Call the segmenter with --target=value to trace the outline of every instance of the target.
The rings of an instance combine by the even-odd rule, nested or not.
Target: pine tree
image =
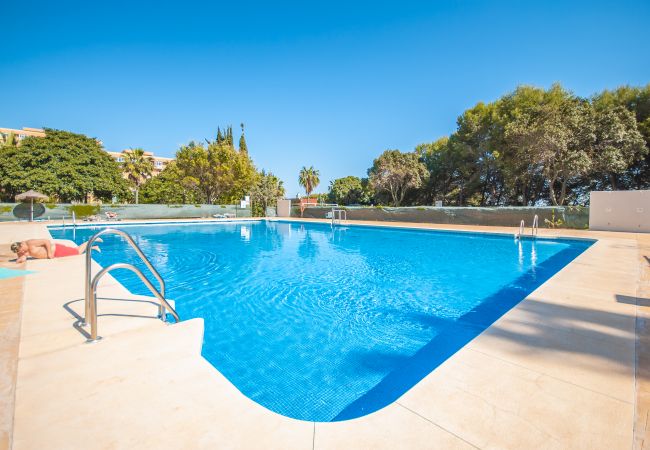
[[[242,131],[242,133],[239,142],[239,149],[240,153],[247,156],[248,155],[248,151],[247,144],[245,139],[244,130],[244,124],[242,123],[240,124]]]

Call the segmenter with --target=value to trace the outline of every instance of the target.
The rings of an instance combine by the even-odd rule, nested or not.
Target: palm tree
[[[303,166],[299,174],[299,184],[304,187],[308,198],[310,195],[318,185],[320,181],[319,176],[319,171],[312,166],[308,168]]]
[[[139,198],[139,188],[146,180],[151,177],[154,167],[153,159],[145,154],[144,150],[140,148],[136,148],[124,152],[124,161],[122,164],[122,169],[128,180],[134,183],[135,187],[135,203],[138,204]]]

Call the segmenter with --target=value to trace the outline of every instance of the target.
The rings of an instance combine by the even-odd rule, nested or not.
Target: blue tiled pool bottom
[[[538,239],[515,242],[512,236],[363,227],[338,227],[332,230],[329,225],[263,221],[244,223],[125,226],[165,278],[169,297],[175,300],[181,319],[205,318],[204,357],[247,396],[274,411],[294,418],[317,421],[343,420],[370,413],[392,402],[588,247],[591,241]],[[120,244],[118,236],[106,236],[97,260],[102,265],[125,260],[145,269],[132,250]],[[84,242],[98,229],[88,228],[50,230],[54,237]],[[147,291],[131,273],[118,271],[117,276],[132,292],[147,295]]]

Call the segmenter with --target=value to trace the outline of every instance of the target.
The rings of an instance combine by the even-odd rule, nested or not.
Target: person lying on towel
[[[40,259],[49,259],[83,254],[86,251],[87,243],[83,243],[78,247],[71,247],[45,239],[31,239],[20,242],[15,242],[11,245],[11,249],[17,256],[16,263],[23,263],[29,257]],[[99,251],[99,247],[93,245],[92,249]],[[96,239],[97,242],[101,242],[101,239]]]

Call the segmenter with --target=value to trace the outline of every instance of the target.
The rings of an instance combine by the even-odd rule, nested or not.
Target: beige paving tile
[[[23,281],[22,277],[0,280],[0,406],[0,449],[6,449],[11,448],[13,421],[13,413],[15,397],[15,387],[17,376],[18,356],[20,333]],[[8,263],[9,250],[7,245],[1,244],[0,249],[0,267],[14,267],[14,264]]]
[[[568,288],[554,278],[552,283],[548,282],[540,287],[530,295],[531,298],[544,301],[552,304],[565,305],[586,308],[591,308],[598,311],[615,312],[623,314],[629,314],[633,309],[636,297],[632,296],[619,294],[614,291],[572,286]]]
[[[37,272],[30,276],[30,282],[25,289],[25,296],[31,300],[22,305],[26,316],[22,328],[21,358],[50,352],[76,345],[87,338],[81,331],[73,332],[75,323],[85,315],[83,275],[74,283],[53,283],[53,280],[65,279],[71,273],[85,274],[84,257],[69,257],[56,260],[28,261],[28,268]],[[140,302],[112,300],[107,299],[134,300],[142,300],[146,297],[131,294],[111,276],[107,275],[100,284],[98,291],[101,298],[98,302],[98,322],[100,334],[104,336],[139,327],[154,319],[158,307],[149,302]],[[89,333],[89,327],[82,329]],[[94,272],[99,270],[94,264]]]
[[[584,330],[580,333],[557,326],[548,326],[541,320],[537,323],[523,322],[509,316],[505,316],[468,345],[467,347],[498,358],[565,381],[621,400],[632,404],[634,397],[633,381],[634,375],[634,354],[635,344],[633,335],[627,338],[613,335],[604,336],[596,331]]]
[[[629,404],[482,354],[468,349],[463,349],[403,396],[398,402],[475,445],[480,448],[557,448],[622,449],[629,448],[632,438],[632,412]]]
[[[315,430],[314,449],[318,450],[351,448],[356,449],[471,449],[475,447],[405,408],[392,406],[379,411],[367,417],[343,422],[327,423],[316,423]]]
[[[167,326],[160,324],[157,331],[133,331],[118,339],[26,359],[22,361],[18,386],[15,435],[15,448],[73,448],[79,443],[89,448],[310,448],[313,437],[312,423],[296,421],[271,413],[243,396],[198,354],[196,320],[177,325]],[[43,373],[42,367],[51,367],[51,373]]]
[[[641,279],[638,284],[637,297],[637,313],[636,330],[637,334],[636,347],[636,377],[635,381],[636,393],[634,435],[634,449],[645,449],[650,448],[650,323],[650,285],[648,281],[650,277],[650,262],[647,258],[650,254],[650,246],[639,245],[639,259],[641,271]]]
[[[567,301],[560,298],[545,297],[541,298],[534,296],[526,299],[508,314],[509,319],[535,326],[539,324],[549,327],[560,328],[571,333],[576,333],[596,339],[626,341],[634,339],[634,325],[636,320],[634,306],[628,304],[614,303],[612,308],[606,308],[601,305],[597,308],[593,307],[593,302],[590,297],[584,297],[584,302]]]

